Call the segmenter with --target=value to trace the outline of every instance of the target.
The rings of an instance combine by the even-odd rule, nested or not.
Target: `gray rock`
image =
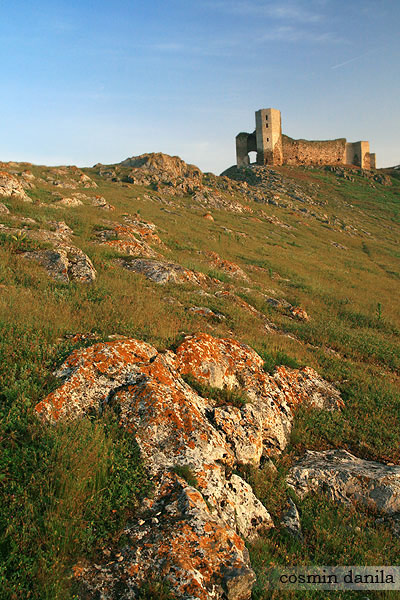
[[[26,252],[22,255],[27,259],[34,260],[44,267],[50,276],[56,280],[67,283],[74,280],[89,283],[95,280],[96,276],[96,271],[89,257],[80,249],[72,246],[60,245],[53,249],[39,250],[38,251]]]
[[[289,534],[297,538],[302,539],[301,523],[298,510],[296,505],[290,497],[288,500],[289,508],[283,513],[283,517],[281,522],[284,527]]]
[[[400,512],[400,466],[389,466],[382,463],[360,459],[343,449],[320,452],[308,451],[291,469],[287,481],[288,485],[294,489],[301,498],[311,492],[324,492],[333,500],[345,503],[357,501],[367,506],[389,515]]]
[[[149,279],[159,284],[164,284],[168,282],[177,283],[182,283],[189,282],[197,284],[202,284],[206,283],[207,279],[206,275],[185,268],[177,264],[145,259],[138,259],[130,261],[121,259],[117,261],[125,268],[143,274]]]

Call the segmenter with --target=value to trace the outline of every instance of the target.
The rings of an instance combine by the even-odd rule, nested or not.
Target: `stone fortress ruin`
[[[375,153],[370,153],[368,140],[349,143],[345,138],[322,141],[312,141],[301,139],[295,140],[286,135],[282,134],[281,119],[281,113],[277,108],[258,109],[255,114],[256,122],[256,130],[252,133],[241,132],[236,137],[237,167],[250,165],[249,152],[257,152],[256,165],[313,165],[320,164],[351,165],[366,169],[376,169]]]

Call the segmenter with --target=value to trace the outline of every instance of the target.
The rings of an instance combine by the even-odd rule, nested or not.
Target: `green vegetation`
[[[285,475],[294,457],[309,449],[343,447],[363,458],[400,462],[400,323],[398,310],[400,215],[400,180],[388,188],[357,176],[351,183],[321,169],[281,168],[281,172],[300,186],[318,186],[310,212],[328,217],[320,220],[290,205],[291,200],[282,193],[282,207],[243,200],[254,212],[237,213],[213,209],[214,222],[203,219],[204,208],[193,206],[193,197],[162,196],[148,188],[104,180],[92,168],[84,171],[98,183],[97,193],[116,206],[112,214],[87,204],[76,208],[54,208],[54,187],[41,178],[29,193],[34,204],[6,199],[13,216],[35,219],[29,228],[51,228],[48,221],[63,221],[74,230],[73,243],[88,255],[97,269],[97,280],[90,286],[78,283],[62,284],[50,279],[42,267],[21,257],[21,252],[48,247],[24,235],[0,235],[0,600],[72,600],[69,573],[79,559],[94,556],[110,538],[116,538],[149,487],[133,437],[120,431],[112,414],[65,425],[45,426],[36,417],[34,406],[59,384],[51,373],[73,349],[72,334],[92,334],[94,340],[117,334],[145,340],[161,350],[173,347],[185,334],[203,331],[225,338],[232,337],[257,349],[269,374],[280,364],[295,368],[308,364],[339,387],[346,406],[342,412],[330,413],[303,407],[296,414],[289,450],[277,461],[278,473],[266,469],[244,473],[278,525],[249,548],[259,579],[253,595],[256,600],[275,598],[266,592],[262,575],[268,564],[397,564],[400,553],[400,543],[374,515],[358,507],[340,507],[319,496],[298,501],[305,542],[294,542],[279,525],[286,501]],[[195,284],[159,286],[115,264],[118,253],[95,242],[94,232],[110,228],[110,221],[123,222],[123,214],[140,213],[142,219],[155,223],[164,247],[153,247],[169,260],[215,277],[204,295]],[[187,375],[186,381],[201,395],[213,399],[216,406],[228,404],[241,408],[248,399],[236,390],[212,388]],[[210,250],[239,265],[249,277],[245,282],[212,268],[205,252]],[[298,321],[267,303],[266,297],[281,298],[306,310],[311,320]],[[169,600],[171,591],[157,580],[144,586],[141,597]],[[200,305],[222,313],[227,318],[219,323],[187,310]],[[52,170],[33,166],[33,175],[44,179]],[[0,222],[9,227],[19,227],[9,215],[0,214]],[[291,228],[278,227],[264,217],[276,217]],[[233,300],[233,293],[256,310],[252,312]],[[368,592],[368,598],[395,598],[391,594]],[[275,332],[265,328],[265,318],[277,325]],[[190,468],[179,474],[191,483]],[[303,593],[287,597],[317,598]],[[352,598],[349,592],[331,598]]]
[[[173,472],[177,474],[181,478],[185,479],[188,484],[193,487],[197,487],[198,486],[198,482],[196,477],[190,465],[175,465],[173,468]]]
[[[241,409],[249,400],[244,393],[232,388],[233,389],[227,387],[221,388],[212,387],[189,374],[182,375],[182,377],[200,396],[214,400],[214,405],[217,406],[231,405]]]
[[[2,324],[0,328],[0,375],[3,386],[0,395],[0,501],[2,509],[0,516],[0,586],[2,599],[27,598],[42,600],[68,597],[70,586],[70,569],[80,558],[91,555],[121,530],[138,505],[140,497],[149,491],[148,477],[141,464],[139,452],[132,438],[117,427],[114,415],[103,415],[101,419],[88,420],[51,427],[41,424],[32,409],[35,403],[53,388],[56,382],[50,373],[61,358],[60,351],[67,355],[72,345],[66,344],[57,350],[48,341],[48,336],[33,329],[12,327]]]

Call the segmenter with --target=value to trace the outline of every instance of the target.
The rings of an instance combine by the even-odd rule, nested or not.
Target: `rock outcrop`
[[[358,502],[370,508],[389,515],[400,513],[400,466],[391,466],[376,462],[361,459],[342,449],[319,452],[315,451],[306,451],[305,455],[291,469],[287,482],[301,498],[311,492],[326,493],[330,499],[344,503]]]
[[[207,276],[202,273],[196,272],[190,269],[185,268],[178,264],[154,260],[144,259],[138,259],[130,260],[118,259],[119,264],[128,270],[143,274],[149,279],[159,284],[164,284],[168,282],[179,284],[184,283],[193,283],[197,285],[202,285],[207,283]]]
[[[66,283],[73,281],[79,281],[89,283],[95,280],[96,276],[96,271],[90,258],[80,249],[76,247],[60,244],[52,249],[37,250],[24,253],[24,257],[31,260],[34,260],[44,267],[48,273],[53,279]]]
[[[246,274],[241,267],[235,263],[227,260],[220,257],[216,252],[209,251],[205,253],[210,260],[213,267],[222,271],[231,277],[245,280],[249,280]]]
[[[325,382],[311,368],[298,371],[280,368],[273,377],[262,372],[263,361],[251,348],[234,340],[214,338],[206,334],[187,337],[176,351],[159,352],[149,344],[125,338],[74,351],[56,373],[65,382],[36,406],[38,413],[49,422],[78,418],[90,412],[100,412],[107,406],[115,410],[121,425],[135,437],[154,484],[154,496],[145,500],[136,519],[124,532],[128,542],[120,551],[121,559],[93,564],[82,561],[74,571],[88,598],[100,597],[106,600],[125,600],[136,597],[141,584],[155,574],[169,582],[177,598],[209,600],[214,599],[249,600],[254,577],[243,539],[252,539],[262,530],[274,526],[267,510],[255,496],[250,486],[232,470],[241,465],[258,465],[262,455],[281,450],[285,446],[296,406],[304,400],[333,410],[342,404],[337,390]],[[204,383],[219,388],[238,388],[247,392],[248,402],[239,407],[199,395],[183,378],[189,374]]]
[[[0,171],[0,196],[9,197],[21,200],[25,202],[32,202],[32,200],[26,193],[23,187],[16,177],[4,171]]]
[[[74,280],[89,283],[96,279],[96,271],[90,258],[79,248],[73,245],[71,238],[73,231],[64,221],[49,221],[48,224],[52,229],[30,229],[26,226],[18,228],[0,225],[1,231],[22,243],[26,240],[36,243],[37,249],[34,247],[20,252],[24,258],[35,261],[45,268],[47,272],[53,279],[66,283]],[[38,224],[32,218],[27,225],[31,226]],[[14,221],[19,219],[13,216]],[[45,246],[52,246],[51,249]]]
[[[102,243],[123,254],[134,256],[151,257],[155,258],[160,256],[158,252],[153,249],[150,244],[161,246],[163,245],[156,231],[156,226],[152,223],[147,222],[134,217],[126,216],[124,218],[125,223],[123,224],[112,222],[108,222],[106,228],[97,232],[96,237]]]

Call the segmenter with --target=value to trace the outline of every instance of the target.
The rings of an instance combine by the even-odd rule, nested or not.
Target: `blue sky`
[[[272,107],[282,110],[283,131],[294,138],[321,139],[345,137],[350,141],[368,139],[377,155],[378,167],[400,163],[400,0],[154,0],[150,2],[131,0],[67,0],[0,0],[0,160],[23,160],[44,164],[76,164],[81,166],[117,162],[129,156],[159,151],[179,156],[205,170],[218,173],[235,162],[235,134],[254,130],[254,110]]]

